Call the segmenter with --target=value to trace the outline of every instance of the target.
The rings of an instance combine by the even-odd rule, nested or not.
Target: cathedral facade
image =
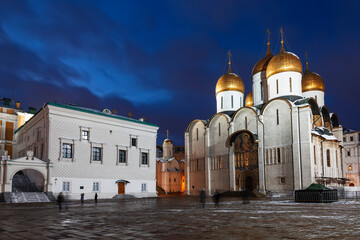
[[[325,87],[322,78],[316,73],[310,72],[306,60],[306,69],[303,73],[302,64],[298,56],[293,53],[285,51],[283,39],[281,52],[275,55],[271,54],[269,41],[266,55],[254,67],[252,71],[252,91],[244,98],[245,90],[243,82],[240,76],[232,72],[231,65],[231,58],[229,53],[229,71],[221,76],[217,82],[215,91],[217,108],[217,113],[207,120],[196,119],[189,124],[185,133],[185,155],[187,171],[186,180],[186,194],[197,194],[204,187],[209,195],[217,190],[221,192],[249,190],[264,193],[290,193],[298,189],[304,189],[314,182],[326,184],[328,186],[341,186],[344,182],[342,153],[341,153],[343,134],[342,128],[335,113],[330,113],[324,102]]]

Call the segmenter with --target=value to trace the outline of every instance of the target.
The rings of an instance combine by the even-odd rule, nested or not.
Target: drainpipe
[[[266,193],[266,180],[265,175],[266,177],[265,170],[266,172],[265,167],[265,157],[266,159],[265,152],[265,137],[264,124],[261,120],[259,115],[258,118],[258,119],[261,124],[262,124],[263,132],[262,142],[263,144],[263,166],[264,164],[263,170],[264,168],[263,172],[264,186],[265,195]]]
[[[304,188],[303,187],[303,179],[302,162],[302,154],[301,141],[300,124],[300,118],[299,107],[298,109],[298,126],[299,142],[299,146],[300,162],[300,175],[301,179],[300,184],[300,189]]]
[[[326,140],[321,140],[321,154],[322,168],[322,177],[326,176],[325,175],[324,161],[323,154],[323,142]]]

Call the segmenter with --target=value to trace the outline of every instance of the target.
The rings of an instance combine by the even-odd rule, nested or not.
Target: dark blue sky
[[[215,98],[215,86],[218,79],[227,69],[227,51],[231,49],[233,57],[232,70],[244,80],[246,94],[251,91],[251,71],[256,62],[264,56],[266,51],[266,29],[270,28],[273,54],[280,51],[280,26],[285,30],[286,50],[295,52],[305,64],[305,51],[309,54],[310,70],[319,73],[325,82],[325,103],[331,112],[336,112],[342,126],[360,129],[360,1],[208,1],[88,1],[26,1],[0,0],[0,96],[10,97],[14,87],[15,100],[21,101],[24,107],[33,106],[39,108],[46,102],[54,101],[99,109],[115,109],[122,115],[132,112],[135,118],[146,117],[148,121],[159,125],[158,143],[166,137],[166,129],[170,129],[170,136],[176,144],[183,145],[184,130],[194,118],[207,119],[216,113]]]

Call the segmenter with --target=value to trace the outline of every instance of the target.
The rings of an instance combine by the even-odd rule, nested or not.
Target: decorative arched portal
[[[12,192],[42,192],[44,191],[45,183],[45,178],[39,171],[31,169],[24,169],[15,173],[12,178]]]
[[[232,134],[228,139],[227,144],[229,146],[233,146],[234,156],[235,177],[236,185],[236,190],[241,191],[247,190],[252,191],[258,188],[258,180],[259,176],[258,163],[258,145],[255,141],[255,136],[249,131],[245,130],[241,130]]]

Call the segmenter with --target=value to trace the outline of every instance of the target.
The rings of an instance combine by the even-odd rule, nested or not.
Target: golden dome
[[[288,71],[292,71],[302,73],[302,64],[298,56],[290,52],[286,52],[283,47],[279,54],[275,55],[270,61],[267,66],[266,71],[266,78],[268,78],[273,75],[279,73]]]
[[[319,91],[325,91],[324,83],[320,75],[316,74],[318,73],[310,72],[308,69],[308,62],[306,62],[307,69],[306,70],[302,77],[302,92],[318,90]]]
[[[167,138],[168,139],[165,139],[163,143],[171,143],[172,145],[172,140],[171,140]]]
[[[227,73],[221,76],[217,82],[216,87],[216,94],[220,93],[219,92],[231,90],[235,91],[239,91],[243,93],[245,89],[244,84],[242,80],[239,76],[234,73],[232,73],[231,68],[229,63],[229,69]]]
[[[268,64],[272,58],[273,56],[270,50],[270,44],[268,41],[268,47],[267,52],[264,58],[257,62],[253,68],[252,73],[252,75],[256,75],[255,74],[264,70],[267,68]]]
[[[245,102],[245,106],[248,107],[253,106],[253,95],[252,90],[246,97]]]

